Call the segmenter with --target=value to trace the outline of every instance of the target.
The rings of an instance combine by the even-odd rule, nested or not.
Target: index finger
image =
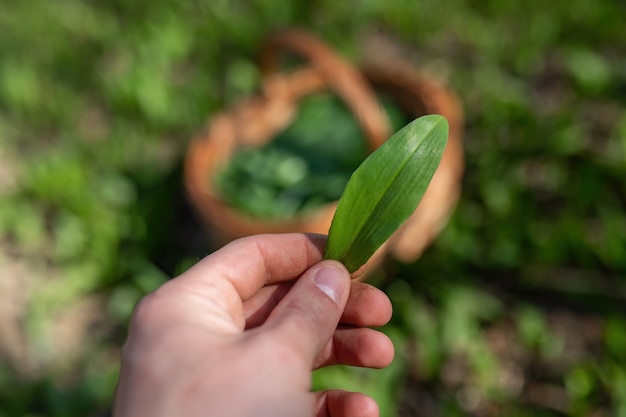
[[[287,281],[297,278],[310,267],[323,259],[323,253],[326,242],[326,235],[297,233],[273,234],[256,235],[238,239],[230,243],[202,260],[183,274],[180,278],[203,282],[213,279],[225,280],[232,285],[243,301],[249,299],[261,288],[266,285]]]

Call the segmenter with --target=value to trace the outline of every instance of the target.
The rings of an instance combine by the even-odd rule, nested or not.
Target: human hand
[[[297,234],[252,236],[235,241],[207,257],[179,277],[170,281],[141,301],[133,314],[128,339],[123,350],[122,366],[114,408],[116,417],[152,416],[289,417],[306,416],[331,417],[376,417],[379,409],[373,400],[362,394],[337,390],[311,393],[311,371],[319,367],[341,364],[378,368],[387,366],[393,358],[393,346],[386,335],[364,326],[381,326],[391,318],[391,303],[383,292],[365,283],[351,281],[347,271],[340,263],[321,259],[326,236]]]

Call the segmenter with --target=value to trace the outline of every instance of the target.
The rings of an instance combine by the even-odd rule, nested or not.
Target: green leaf
[[[414,120],[396,133],[367,158],[352,175],[340,199],[330,228],[325,255],[325,259],[334,259],[343,263],[350,272],[356,272],[415,210],[423,196],[438,166],[447,142],[448,132],[448,124],[446,119],[439,115],[427,115]]]

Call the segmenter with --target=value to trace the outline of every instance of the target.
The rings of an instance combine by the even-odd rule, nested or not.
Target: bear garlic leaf
[[[415,210],[423,196],[441,160],[448,139],[448,122],[442,115],[425,115],[411,122],[393,135],[375,151],[367,157],[352,175],[340,199],[330,227],[324,258],[342,262],[351,273],[359,269],[409,217]]]

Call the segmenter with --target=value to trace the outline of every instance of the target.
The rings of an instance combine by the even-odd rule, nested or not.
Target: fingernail
[[[340,301],[340,291],[341,283],[344,273],[337,268],[329,266],[320,268],[316,271],[314,279],[315,284],[327,295],[334,301],[337,303]]]

